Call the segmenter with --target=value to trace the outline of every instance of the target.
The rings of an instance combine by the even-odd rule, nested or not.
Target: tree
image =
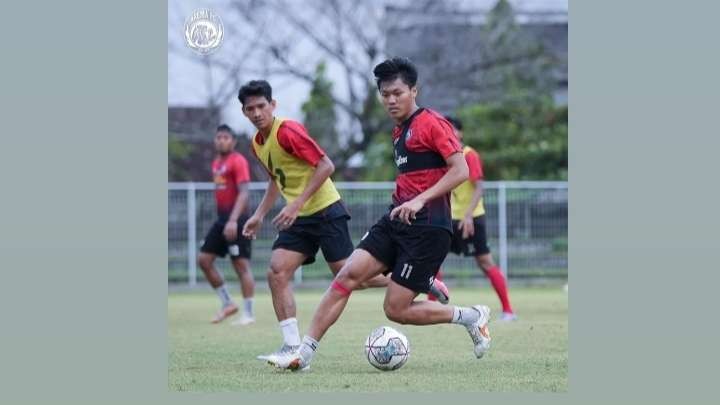
[[[189,175],[190,174],[187,165],[187,160],[193,151],[192,145],[184,142],[176,136],[172,134],[168,134],[168,181],[186,181],[190,180]]]
[[[383,25],[384,0],[354,1],[328,0],[307,0],[303,1],[269,0],[261,1],[231,0],[232,8],[242,20],[243,26],[256,32],[264,31],[258,48],[263,66],[258,71],[265,76],[284,76],[313,85],[316,79],[314,71],[320,61],[326,61],[326,66],[343,78],[336,82],[340,85],[328,94],[336,107],[338,121],[337,154],[332,157],[339,172],[343,172],[352,157],[364,153],[377,133],[387,127],[387,116],[379,120],[376,114],[377,92],[372,77],[372,69],[381,60],[385,37]],[[415,4],[419,7],[424,7],[434,2],[423,0]],[[268,31],[267,27],[283,27]]]
[[[538,100],[551,95],[555,82],[552,71],[552,57],[544,48],[539,40],[523,30],[518,26],[513,8],[507,0],[499,0],[490,12],[483,30],[484,45],[482,62],[474,67],[480,72],[481,80],[474,82],[473,88],[477,91],[484,92],[488,100],[497,102],[534,103]]]
[[[567,107],[555,106],[552,99],[554,80],[552,73],[552,58],[536,39],[529,36],[518,27],[512,7],[507,0],[499,0],[489,14],[487,22],[483,29],[485,41],[483,48],[484,69],[480,70],[482,82],[470,81],[472,89],[486,94],[485,101],[462,108],[457,113],[464,123],[464,142],[478,148],[483,158],[485,177],[492,180],[567,180]]]
[[[332,84],[326,77],[326,63],[320,62],[317,67],[314,80],[308,100],[302,104],[301,109],[304,115],[304,124],[308,131],[323,148],[328,155],[332,157],[336,156],[340,148],[337,141],[338,135],[335,127],[337,122],[335,110],[335,105],[332,98]]]
[[[568,136],[567,106],[556,107],[549,97],[530,104],[511,103],[499,104],[478,104],[461,109],[458,115],[464,122],[464,142],[478,149],[482,157],[485,178],[489,180],[567,180],[567,162]]]
[[[250,30],[230,13],[222,13],[222,18],[225,38],[242,38],[242,41],[225,42],[213,53],[206,55],[199,55],[195,53],[186,46],[183,34],[185,19],[191,10],[188,5],[178,0],[170,0],[168,4],[168,62],[170,66],[175,58],[183,60],[201,68],[204,76],[199,78],[192,75],[175,76],[170,74],[172,86],[186,86],[195,87],[198,82],[202,83],[202,91],[205,96],[205,107],[212,111],[218,111],[237,96],[237,92],[243,81],[243,76],[252,72],[252,61],[259,55],[258,44],[262,39],[267,27],[256,30]]]

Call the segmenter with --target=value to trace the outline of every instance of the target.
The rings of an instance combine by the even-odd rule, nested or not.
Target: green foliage
[[[362,178],[363,181],[392,181],[395,179],[396,169],[393,158],[393,146],[389,132],[379,133],[374,135],[371,142],[365,152],[365,169]]]
[[[485,178],[491,180],[567,180],[567,106],[554,106],[551,96],[553,85],[551,58],[538,41],[523,33],[517,25],[511,5],[505,0],[500,0],[491,11],[485,30],[485,59],[492,62],[484,77],[485,82],[498,85],[502,91],[493,97],[493,101],[470,105],[460,109],[457,113],[464,123],[464,142],[478,149],[483,158]]]
[[[368,97],[365,103],[363,115],[367,121],[372,122],[372,127],[380,129],[369,138],[369,142],[364,154],[364,169],[362,175],[362,180],[367,181],[391,181],[395,180],[396,170],[393,157],[393,149],[391,133],[394,124],[387,114],[379,99],[374,82],[368,82]]]
[[[185,142],[172,134],[168,134],[168,178],[172,181],[185,181],[189,180],[188,160],[194,149],[192,145]]]
[[[488,21],[483,30],[483,65],[484,71],[481,77],[479,89],[485,94],[485,100],[492,100],[496,102],[523,102],[528,101],[523,97],[545,97],[550,95],[555,85],[555,81],[552,70],[553,62],[551,54],[545,50],[539,39],[520,29],[516,21],[514,11],[508,0],[499,0],[489,14]]]
[[[502,105],[482,104],[467,107],[459,111],[458,115],[464,122],[464,142],[476,148],[482,156],[485,178],[489,180],[567,180],[567,151],[568,145],[567,130],[567,106],[555,107],[549,98],[529,103],[510,103]]]
[[[328,155],[332,157],[339,151],[338,136],[335,126],[337,120],[334,102],[332,96],[332,82],[327,79],[326,74],[326,66],[323,61],[316,67],[316,76],[311,89],[310,95],[307,101],[301,105],[301,109],[304,115],[304,124],[311,136],[318,142]]]
[[[464,141],[477,149],[483,157],[485,177],[490,180],[567,180],[567,107],[555,107],[551,97],[554,81],[552,74],[552,59],[537,39],[530,36],[518,27],[512,7],[507,0],[499,0],[491,11],[482,35],[482,75],[480,81],[472,85],[474,91],[484,94],[483,100],[493,100],[469,105],[457,111],[457,115],[465,122]],[[365,180],[393,180],[395,173],[389,134],[385,132],[374,136],[366,152],[366,165]]]

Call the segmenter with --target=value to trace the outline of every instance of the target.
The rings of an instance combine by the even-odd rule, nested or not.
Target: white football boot
[[[488,327],[488,324],[490,320],[490,308],[484,305],[476,305],[471,308],[479,312],[479,319],[475,322],[466,326],[466,328],[474,344],[474,352],[477,358],[482,358],[485,353],[489,350],[491,339]]]

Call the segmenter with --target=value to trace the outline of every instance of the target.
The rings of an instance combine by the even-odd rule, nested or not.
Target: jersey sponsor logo
[[[408,157],[406,156],[398,156],[395,161],[397,167],[399,167],[402,165],[407,163],[408,159]]]
[[[223,164],[218,168],[213,171],[213,180],[216,189],[221,190],[226,188],[226,180],[224,176],[227,170],[226,166]]]

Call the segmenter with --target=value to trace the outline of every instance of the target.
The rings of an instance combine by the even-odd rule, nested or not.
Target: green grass
[[[444,391],[473,391],[546,392],[567,391],[568,359],[568,312],[567,295],[558,287],[546,288],[516,288],[511,291],[511,300],[521,320],[511,323],[491,322],[492,347],[482,360],[475,359],[470,339],[464,328],[454,325],[410,326],[396,324],[386,319],[382,310],[383,290],[358,291],[354,293],[343,315],[323,339],[310,371],[299,373],[276,370],[265,363],[254,359],[256,355],[273,351],[279,347],[281,339],[269,294],[264,292],[256,296],[257,323],[246,327],[234,327],[228,323],[213,325],[208,321],[218,306],[217,297],[208,292],[170,294],[168,299],[169,389],[173,391],[232,391],[255,392],[309,391],[314,392],[339,391],[379,392],[396,391],[431,392]],[[373,328],[381,325],[391,325],[406,334],[410,342],[411,354],[407,364],[396,372],[382,372],[370,366],[364,356],[363,341]],[[457,289],[451,289],[451,300],[457,304],[490,303],[494,320],[499,310],[496,295],[489,289]],[[322,292],[315,290],[298,290],[296,296],[301,335],[305,332]]]

